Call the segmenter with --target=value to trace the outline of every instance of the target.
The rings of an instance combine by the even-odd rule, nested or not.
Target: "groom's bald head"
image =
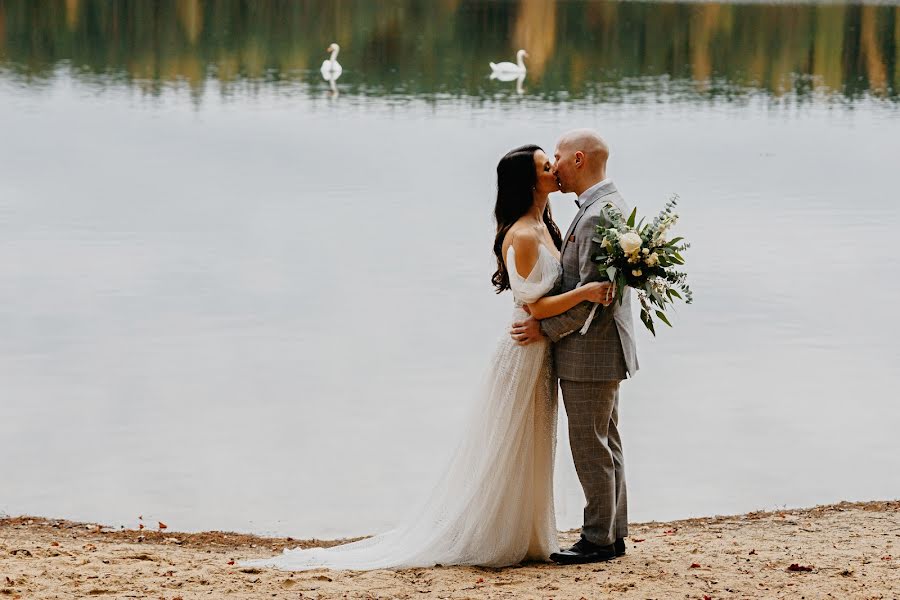
[[[606,165],[610,154],[608,146],[595,130],[587,129],[576,129],[564,133],[560,138],[557,144],[555,154],[555,170],[561,191],[580,193],[606,178]]]
[[[557,148],[571,149],[573,151],[581,151],[590,159],[600,162],[604,162],[608,159],[609,153],[609,149],[607,145],[597,132],[591,129],[576,129],[564,133],[560,138],[557,144]]]

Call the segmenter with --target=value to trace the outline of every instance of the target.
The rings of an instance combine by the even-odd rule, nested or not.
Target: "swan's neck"
[[[524,58],[520,53],[517,57],[517,63],[518,67],[520,70],[524,70],[525,68],[524,62]]]
[[[339,51],[340,50],[336,48],[331,52],[330,61],[332,64],[336,61]]]

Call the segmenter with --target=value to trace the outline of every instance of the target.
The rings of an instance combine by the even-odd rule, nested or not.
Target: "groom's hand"
[[[523,321],[514,322],[510,331],[511,338],[520,345],[526,345],[540,340],[545,337],[541,331],[539,321],[531,317]]]

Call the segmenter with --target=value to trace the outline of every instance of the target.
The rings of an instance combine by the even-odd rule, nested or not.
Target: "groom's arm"
[[[577,241],[579,272],[579,286],[591,281],[600,281],[601,277],[598,269],[593,260],[593,255],[596,251],[596,245],[592,240],[598,224],[602,218],[601,214],[594,215],[586,215],[578,225]],[[556,342],[568,335],[581,329],[586,321],[594,305],[589,302],[582,302],[566,312],[539,321],[541,332],[552,341]],[[598,314],[603,310],[604,306],[598,306]]]
[[[547,318],[539,321],[540,329],[543,334],[553,342],[557,342],[564,337],[582,328],[594,304],[588,302],[584,302],[559,315]]]

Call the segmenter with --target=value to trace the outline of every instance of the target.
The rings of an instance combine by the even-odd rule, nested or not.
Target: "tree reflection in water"
[[[345,0],[333,2],[282,0],[260,3],[249,0],[124,0],[113,2],[102,0],[0,0],[0,74],[26,83],[51,78],[61,66],[75,77],[101,85],[131,85],[155,94],[168,85],[186,85],[200,97],[211,80],[225,91],[300,84],[311,91],[330,85],[317,75],[323,48],[335,40],[341,43],[346,74],[340,86],[343,93],[371,96],[490,98],[509,87],[488,80],[487,60],[512,55],[520,46],[529,50],[527,96],[552,101],[567,99],[612,102],[664,94],[683,101],[738,100],[762,92],[774,98],[789,94],[801,101],[820,95],[844,101],[870,96],[896,102],[900,85],[900,8],[894,6],[816,4],[792,5],[625,2],[557,2],[550,0],[495,2],[463,0]]]

